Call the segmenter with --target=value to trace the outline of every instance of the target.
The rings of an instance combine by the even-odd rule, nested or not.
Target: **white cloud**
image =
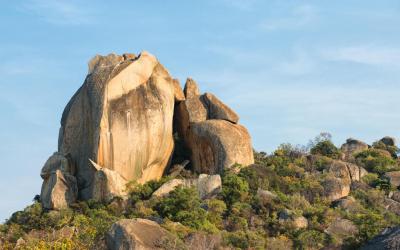
[[[87,24],[92,22],[92,17],[90,12],[86,9],[82,7],[82,4],[74,3],[73,1],[61,0],[30,0],[22,6],[22,10],[27,12],[32,13],[38,16],[47,22],[57,25],[76,25]]]
[[[345,61],[364,64],[370,65],[379,66],[400,67],[400,48],[395,48],[379,47],[367,45],[351,47],[338,48],[323,50],[321,53],[323,57],[327,60],[336,61]]]
[[[296,29],[304,27],[316,21],[318,17],[318,11],[316,7],[309,5],[301,5],[303,6],[298,6],[294,8],[290,11],[286,17],[272,19],[268,19],[263,21],[258,26],[263,30],[267,31],[286,30]]]

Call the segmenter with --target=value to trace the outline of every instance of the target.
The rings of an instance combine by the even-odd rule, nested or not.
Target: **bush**
[[[320,142],[319,142],[313,147],[310,149],[311,154],[320,155],[328,157],[335,159],[338,159],[340,155],[340,152],[338,148],[329,140],[325,140]]]
[[[201,207],[201,201],[198,194],[197,190],[193,188],[185,188],[179,187],[174,190],[170,192],[168,196],[163,198],[155,205],[155,209],[162,217],[167,218],[175,222],[179,222],[192,228],[198,229],[202,229],[208,231],[217,231],[216,227],[207,220],[207,214],[206,210]]]
[[[222,196],[225,202],[229,209],[230,209],[235,202],[244,201],[248,196],[249,186],[245,179],[233,173],[229,172],[226,172],[222,179]]]
[[[380,174],[381,175],[389,171],[395,170],[398,168],[396,164],[396,161],[389,156],[384,153],[385,151],[374,149],[369,149],[359,153],[355,156],[357,163],[361,165],[366,169],[369,171]]]
[[[302,249],[319,249],[325,246],[327,239],[327,235],[318,231],[314,230],[310,230],[300,233],[297,237],[295,243]]]

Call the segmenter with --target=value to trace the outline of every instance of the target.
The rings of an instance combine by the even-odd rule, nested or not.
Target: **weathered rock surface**
[[[400,202],[393,200],[394,199],[385,198],[382,205],[386,208],[385,209],[391,212],[392,212],[397,215],[400,216]]]
[[[308,227],[308,220],[303,216],[298,216],[294,215],[292,211],[287,209],[283,209],[285,210],[280,211],[278,215],[279,217],[279,222],[283,224],[289,224],[293,227],[297,229],[306,228]]]
[[[375,250],[379,249],[392,250],[399,250],[400,248],[400,227],[396,227],[392,228],[388,228],[384,230],[381,234],[375,237],[360,249],[364,250]]]
[[[341,241],[350,236],[358,233],[358,229],[357,228],[353,223],[352,221],[346,219],[338,218],[337,219],[333,221],[325,231],[328,235],[334,236],[337,240]]]
[[[136,59],[132,55],[123,57],[113,54],[106,56],[97,56],[89,62],[89,73],[83,85],[72,98],[65,109],[62,117],[59,141],[59,151],[63,154],[69,154],[76,163],[77,169],[76,175],[81,199],[88,199],[93,197],[94,177],[97,171],[89,162],[90,158],[103,167],[114,171],[127,180],[143,183],[149,180],[160,178],[168,164],[174,145],[172,134],[172,125],[175,100],[183,100],[184,96],[178,84],[152,54],[143,51]]]
[[[106,235],[106,241],[108,249],[113,250],[127,250],[168,249],[175,244],[179,242],[179,240],[164,229],[160,227],[157,223],[149,220],[143,219],[123,219],[113,224],[110,230]]]
[[[77,180],[73,175],[74,169],[72,165],[68,159],[61,154],[55,152],[46,162],[41,171],[41,177],[43,178],[43,182],[41,190],[41,198],[42,206],[47,209],[60,209],[65,208],[76,201],[78,193]]]
[[[77,187],[77,183],[75,177],[67,173],[64,173],[60,170],[56,170],[56,172],[51,174],[48,178],[43,181],[41,192],[41,198],[42,206],[47,209],[57,209],[55,210],[66,208],[71,204],[75,202],[77,198],[78,191]]]
[[[354,154],[358,153],[365,150],[369,148],[368,144],[365,143],[361,141],[351,138],[350,138],[341,146],[341,150],[344,154],[344,159],[342,160],[350,160],[354,159]]]
[[[222,189],[222,183],[220,175],[210,175],[202,174],[196,179],[173,179],[165,183],[152,194],[152,196],[157,197],[162,197],[168,195],[171,191],[175,190],[179,186],[187,188],[193,187],[197,189],[200,198],[205,199],[213,196],[219,193]]]
[[[198,179],[196,185],[199,195],[201,199],[205,199],[213,196],[217,194],[222,191],[222,181],[220,175],[213,175],[201,174]]]
[[[192,159],[194,170],[200,173],[215,174],[222,173],[224,168],[229,168],[236,163],[246,166],[254,163],[253,154],[250,137],[247,131],[243,126],[223,120],[209,120],[201,122],[193,123],[190,129],[190,133],[187,139],[191,149],[192,155]]]
[[[333,161],[327,166],[327,170],[329,174],[324,181],[323,185],[324,189],[324,194],[327,199],[331,201],[337,200],[348,195],[350,191],[351,179],[350,173],[348,168],[347,163],[340,161]]]
[[[351,196],[347,196],[340,199],[335,202],[334,206],[342,209],[352,213],[357,211],[361,209],[362,208],[360,204]]]
[[[201,95],[198,87],[194,80],[188,78],[183,92],[177,79],[173,79],[168,72],[153,55],[143,51],[139,56],[127,53],[122,55],[110,54],[106,56],[97,55],[88,64],[89,72],[83,85],[78,89],[65,108],[62,117],[59,135],[58,150],[46,163],[41,172],[43,180],[42,197],[45,208],[57,208],[67,206],[78,199],[83,200],[94,199],[100,201],[108,201],[117,196],[125,196],[127,182],[142,184],[150,180],[159,179],[171,163],[174,149],[174,139],[173,135],[176,131],[191,153],[191,166],[197,173],[218,174],[235,164],[249,165],[254,162],[250,136],[245,127],[238,125],[239,117],[235,112],[213,95],[209,93]],[[201,197],[212,195],[212,189],[218,189],[220,177],[208,176],[195,181]],[[176,176],[185,171],[184,166],[175,166],[172,176]],[[177,156],[183,160],[189,158],[187,154]]]
[[[243,126],[236,124],[239,119],[236,113],[211,94],[206,94],[199,97],[200,92],[196,84],[192,79],[188,79],[185,88],[186,100],[180,103],[176,115],[178,130],[183,138],[187,146],[191,151],[191,160],[194,170],[199,173],[216,174],[221,174],[224,168],[228,168],[237,163],[246,166],[254,163],[251,140],[247,130]]]
[[[100,167],[97,163],[91,162],[97,170],[94,175],[93,188],[92,195],[93,193],[93,199],[97,201],[110,201],[114,197],[123,197],[127,195],[126,184],[127,186],[128,181],[123,178],[120,174],[115,171],[105,168]]]
[[[189,188],[195,185],[195,181],[191,180],[181,179],[173,179],[171,180],[166,182],[153,193],[152,196],[157,197],[161,197],[166,196],[171,192],[177,188],[179,186],[186,187],[184,188]]]
[[[209,93],[205,93],[202,97],[202,99],[208,109],[208,119],[213,119],[224,120],[229,121],[233,123],[237,123],[239,122],[239,118],[237,114],[215,96],[213,94]]]
[[[399,187],[400,185],[400,171],[390,171],[392,172],[387,172],[384,174],[384,178],[385,176],[390,182],[390,184],[396,187]]]
[[[276,197],[277,199],[277,195],[268,190],[258,189],[256,195],[256,196],[260,201],[264,203],[268,203],[272,202]]]
[[[390,198],[398,202],[400,202],[400,191],[397,191],[393,192]]]

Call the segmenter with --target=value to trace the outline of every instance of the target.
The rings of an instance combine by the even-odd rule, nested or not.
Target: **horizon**
[[[3,77],[0,83],[0,108],[3,118],[0,128],[0,151],[3,173],[0,178],[0,200],[0,223],[32,202],[34,195],[39,193],[42,181],[39,172],[50,155],[57,150],[58,133],[62,111],[76,90],[83,84],[87,71],[87,62],[96,54],[122,53],[129,52],[137,54],[144,49],[154,54],[169,71],[183,85],[187,77],[193,78],[199,85],[201,92],[211,92],[239,114],[241,123],[249,130],[256,150],[270,153],[282,143],[305,145],[321,132],[330,132],[337,147],[351,137],[361,140],[369,144],[385,136],[392,136],[400,140],[399,90],[400,62],[400,1],[389,1],[382,3],[363,1],[324,3],[313,1],[298,2],[294,1],[229,0],[205,1],[196,4],[179,1],[154,4],[123,1],[113,5],[105,1],[30,0],[3,3],[0,16],[3,38],[0,42],[0,71]]]

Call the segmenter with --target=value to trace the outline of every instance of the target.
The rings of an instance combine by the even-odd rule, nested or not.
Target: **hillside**
[[[194,79],[188,78],[183,89],[177,79],[173,78],[156,57],[145,51],[137,56],[133,54],[95,56],[89,63],[89,72],[83,84],[65,107],[61,120],[58,149],[44,164],[40,172],[43,181],[41,193],[34,197],[33,204],[21,211],[15,212],[0,228],[0,249],[257,249],[380,249],[400,249],[400,169],[399,150],[393,137],[385,137],[370,144],[351,138],[339,147],[333,144],[329,133],[322,133],[305,146],[283,144],[272,153],[254,152],[249,132],[239,121],[239,115],[210,92],[202,94]]]

